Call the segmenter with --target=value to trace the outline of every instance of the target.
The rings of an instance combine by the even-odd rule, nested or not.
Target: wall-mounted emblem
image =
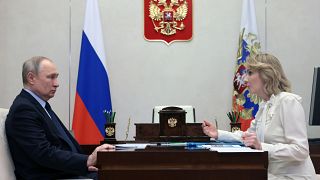
[[[175,41],[188,41],[192,39],[192,0],[144,0],[144,34],[146,39],[150,41],[162,41],[169,45],[171,43]]]

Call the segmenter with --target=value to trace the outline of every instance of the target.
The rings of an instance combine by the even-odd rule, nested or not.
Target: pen
[[[117,112],[112,112],[111,115],[111,123],[114,123],[115,113]]]
[[[108,119],[109,119],[108,115],[108,111],[107,110],[103,110],[104,115],[106,119],[106,124],[109,124]]]
[[[216,129],[218,129],[218,124],[216,118],[215,120],[214,118],[215,122]]]
[[[187,145],[187,147],[196,147],[204,145],[208,145],[208,143],[206,142],[188,142]]]
[[[170,143],[162,143],[157,145],[164,146],[170,146],[175,147],[179,146],[186,147],[196,147],[204,145],[208,145],[210,143],[206,142],[170,142],[172,143],[168,142]]]

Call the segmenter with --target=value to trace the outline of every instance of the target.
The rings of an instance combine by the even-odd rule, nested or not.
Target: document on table
[[[127,148],[131,149],[129,148],[136,149],[145,149],[147,145],[151,145],[148,143],[128,143],[126,144],[117,144],[115,145],[116,149],[129,149]]]
[[[248,147],[243,147],[239,145],[203,145],[202,147],[206,149],[209,149],[210,151],[225,152],[263,152],[265,151],[261,150],[252,149]]]

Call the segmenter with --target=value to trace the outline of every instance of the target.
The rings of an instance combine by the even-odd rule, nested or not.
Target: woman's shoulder
[[[287,92],[280,92],[277,96],[276,94],[276,99],[279,101],[297,101],[301,103],[302,101],[302,97],[296,94]]]

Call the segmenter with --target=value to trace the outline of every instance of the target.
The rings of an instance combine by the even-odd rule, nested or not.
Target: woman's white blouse
[[[313,179],[315,175],[315,171],[309,155],[309,148],[307,134],[305,115],[301,102],[301,97],[292,93],[282,92],[275,96],[272,95],[269,101],[260,103],[258,112],[257,112],[255,120],[252,121],[250,127],[247,131],[256,132],[258,138],[264,151],[268,151],[269,158],[268,175],[268,179]],[[241,141],[242,132],[238,131],[234,133],[218,130],[218,139],[226,141]]]

